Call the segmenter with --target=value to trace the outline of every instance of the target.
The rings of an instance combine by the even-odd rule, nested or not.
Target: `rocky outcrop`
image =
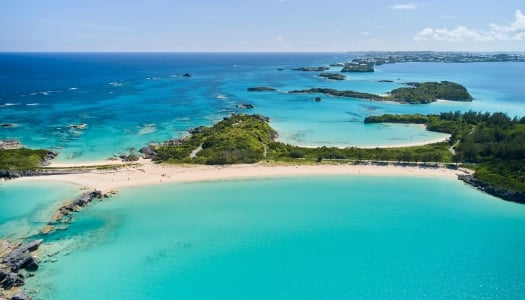
[[[20,287],[25,283],[23,274],[19,273],[23,270],[30,272],[35,272],[39,267],[37,258],[33,256],[30,253],[37,250],[42,243],[42,238],[25,243],[20,244],[13,249],[4,256],[1,261],[0,278],[0,287],[5,290],[10,290],[15,287]],[[16,295],[10,299],[28,299],[26,298],[15,298]]]
[[[157,153],[153,145],[149,145],[151,146],[147,146],[140,149],[139,152],[142,153],[142,154],[145,159],[150,159],[157,155]]]
[[[252,109],[256,107],[252,104],[238,104],[237,103],[236,108],[241,109]]]
[[[263,121],[268,122],[270,121],[270,118],[269,117],[258,114],[254,114],[253,116],[258,119]]]
[[[24,285],[25,281],[23,275],[17,273],[2,271],[4,270],[0,270],[0,278],[4,278],[0,280],[0,287],[5,290],[9,290],[14,287],[18,287]]]
[[[9,179],[13,179],[23,177],[46,176],[56,175],[73,174],[84,173],[87,171],[77,170],[49,170],[41,169],[39,170],[0,170],[0,178]]]
[[[521,192],[517,191],[503,189],[492,186],[487,183],[477,179],[473,175],[467,174],[463,175],[458,175],[458,179],[463,181],[468,184],[480,190],[492,195],[508,201],[520,203],[525,204],[525,192]]]
[[[95,190],[94,191],[85,193],[80,196],[76,199],[70,203],[61,207],[59,210],[63,215],[67,215],[74,211],[78,211],[81,208],[86,206],[95,199],[101,199],[103,196],[101,191]]]
[[[11,300],[28,300],[30,299],[29,296],[28,296],[24,293],[23,292],[19,292],[12,296]]]
[[[206,127],[204,126],[199,126],[197,127],[191,128],[187,131],[191,134],[197,134],[202,132]]]
[[[0,149],[17,149],[22,148],[22,145],[20,141],[13,139],[8,139],[4,140],[0,140]],[[8,127],[6,128],[10,128],[12,127]]]
[[[269,87],[264,86],[261,86],[257,87],[251,87],[247,89],[247,91],[254,92],[269,92],[276,91],[276,89]]]
[[[47,166],[51,164],[51,162],[49,162],[58,156],[58,153],[53,151],[48,151],[47,153],[41,162],[42,167],[43,166]]]
[[[89,125],[85,123],[81,123],[79,124],[71,124],[67,126],[68,128],[73,129],[78,129],[82,130],[87,128],[88,126]]]
[[[34,170],[19,170],[21,171],[15,170],[0,170],[0,178],[9,179],[13,179],[23,177],[29,177],[36,176],[47,175],[46,172]]]

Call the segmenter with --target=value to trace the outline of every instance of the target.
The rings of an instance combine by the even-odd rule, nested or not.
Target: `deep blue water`
[[[16,124],[16,128],[0,128],[0,138],[18,138],[25,146],[50,148],[60,151],[59,161],[78,161],[101,160],[148,144],[186,135],[189,128],[201,125],[209,125],[232,113],[260,113],[270,117],[272,126],[278,130],[282,141],[300,145],[355,146],[395,145],[434,140],[443,135],[426,131],[416,126],[384,124],[362,124],[366,116],[387,113],[435,113],[454,110],[503,111],[513,115],[525,115],[524,99],[525,89],[520,79],[525,77],[525,63],[436,64],[428,63],[411,63],[378,66],[376,73],[348,74],[347,80],[336,82],[317,77],[317,73],[290,70],[302,66],[317,66],[350,60],[353,54],[184,53],[170,54],[37,54],[26,54],[0,54],[0,122]],[[405,105],[328,97],[324,95],[321,103],[313,101],[314,95],[290,95],[286,91],[314,87],[325,87],[377,93],[385,93],[409,81],[424,81],[451,80],[465,85],[476,99],[471,103],[440,102],[427,105]],[[279,93],[247,93],[246,88],[261,85],[277,88]],[[254,110],[243,110],[235,107],[243,102],[255,105]],[[74,124],[88,124],[84,130],[67,127]],[[378,82],[385,79],[396,81],[392,83]],[[182,78],[185,73],[192,74],[191,78]]]

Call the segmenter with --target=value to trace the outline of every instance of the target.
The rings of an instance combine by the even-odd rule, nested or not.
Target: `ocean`
[[[481,63],[469,64],[413,63],[377,66],[377,72],[363,74],[349,73],[346,81],[330,81],[319,77],[316,73],[290,70],[303,66],[319,66],[353,59],[353,54],[211,54],[207,53],[163,54],[32,54],[0,54],[0,119],[2,123],[15,124],[14,128],[0,127],[0,139],[17,138],[27,147],[55,149],[61,153],[56,160],[63,162],[76,162],[102,160],[148,144],[185,136],[189,128],[202,125],[209,125],[233,113],[259,113],[271,118],[271,124],[280,134],[280,141],[305,146],[379,146],[409,144],[439,139],[443,134],[426,131],[419,126],[395,124],[362,124],[365,116],[389,113],[437,113],[445,111],[503,111],[513,115],[525,116],[524,89],[521,79],[525,73],[525,63]],[[442,80],[456,81],[466,86],[476,99],[472,103],[441,102],[425,105],[407,105],[323,96],[321,102],[313,101],[314,95],[292,95],[285,92],[295,89],[325,87],[383,94],[410,81],[437,81]],[[248,87],[269,86],[280,90],[273,93],[247,92]],[[235,107],[247,103],[254,105],[254,109],[248,110]],[[184,78],[183,74],[191,74],[192,78]],[[378,82],[382,80],[391,80],[395,82]]]
[[[525,298],[525,262],[520,252],[524,245],[525,207],[496,199],[454,180],[440,178],[339,176],[298,178],[246,180],[167,185],[123,189],[116,197],[95,203],[78,214],[69,229],[45,237],[46,255],[36,276],[28,279],[25,287],[35,299],[141,299],[154,297],[187,299],[350,298],[373,299],[381,298],[406,299],[437,298],[512,299]],[[14,127],[0,127],[0,139],[16,138],[28,147],[58,150],[58,162],[99,161],[152,143],[185,136],[190,127],[210,125],[232,113],[258,113],[271,117],[270,125],[279,131],[281,141],[298,145],[357,146],[387,146],[436,140],[444,135],[426,131],[421,126],[384,124],[362,124],[365,116],[389,113],[435,113],[453,111],[503,111],[512,116],[525,116],[525,85],[525,63],[408,63],[377,66],[375,73],[349,74],[345,81],[328,81],[312,73],[291,70],[303,66],[319,66],[354,59],[353,53],[160,53],[152,54],[114,53],[0,53],[0,122]],[[16,239],[36,233],[62,202],[81,193],[76,185],[9,181],[0,183],[0,239]],[[323,96],[321,102],[313,101],[314,95],[290,95],[287,90],[325,87],[383,94],[410,81],[434,81],[447,80],[466,85],[475,101],[466,103],[442,101],[426,105],[410,105]],[[279,91],[268,93],[247,92],[247,87],[270,86]],[[254,110],[239,109],[237,104],[254,104]]]

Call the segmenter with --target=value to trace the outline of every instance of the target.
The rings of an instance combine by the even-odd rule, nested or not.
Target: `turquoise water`
[[[13,181],[9,182],[0,182],[0,239],[7,239],[14,240],[23,238],[35,234],[47,224],[60,206],[64,202],[72,199],[79,191],[78,187],[70,184],[49,182],[22,182]]]
[[[43,147],[60,151],[58,161],[78,161],[103,160],[116,154],[128,152],[130,148],[140,148],[147,144],[185,136],[189,128],[201,125],[209,125],[232,113],[260,113],[270,117],[272,126],[279,131],[281,141],[298,145],[315,146],[385,146],[434,140],[444,135],[425,131],[419,126],[384,124],[362,124],[365,116],[389,113],[437,113],[445,111],[503,111],[512,115],[525,116],[524,93],[525,63],[479,63],[463,64],[409,63],[378,66],[376,72],[365,74],[349,74],[346,81],[331,81],[318,77],[316,72],[297,72],[290,69],[302,66],[316,66],[350,60],[355,54],[273,54],[263,53],[241,54],[237,53],[111,54],[0,54],[0,122],[17,124],[16,128],[0,128],[0,139],[17,138],[30,147]],[[357,99],[342,99],[324,96],[322,102],[313,101],[314,95],[290,95],[286,91],[316,87],[346,89],[383,94],[410,81],[427,81],[450,80],[464,84],[476,99],[471,103],[440,102],[427,105],[407,105],[373,102]],[[246,88],[262,85],[278,88],[280,93],[247,93]],[[252,111],[235,108],[242,103],[250,103],[256,106]],[[76,124],[88,124],[85,129],[67,128]],[[182,78],[185,73],[193,74],[192,78]],[[386,79],[396,81],[392,83],[378,82]]]
[[[54,245],[74,240],[77,247],[65,256],[63,252],[56,256],[57,262],[43,264],[36,277],[30,279],[27,288],[40,290],[35,299],[199,299],[428,299],[521,299],[525,297],[525,259],[522,252],[525,246],[525,206],[502,201],[474,190],[455,180],[437,178],[338,176],[269,179],[182,184],[125,189],[117,197],[85,209],[70,228],[67,239],[53,242],[53,236],[48,239]]]
[[[525,261],[521,250],[525,248],[525,207],[485,195],[454,180],[406,177],[310,177],[170,185],[125,189],[116,197],[89,207],[76,216],[71,228],[45,237],[46,251],[38,275],[29,279],[27,288],[38,299],[143,299],[147,298],[214,299],[278,298],[322,299],[419,299],[424,298],[525,299]],[[0,139],[17,138],[30,147],[44,147],[61,152],[57,160],[67,162],[99,160],[155,142],[184,136],[190,127],[209,125],[232,113],[259,113],[269,116],[282,141],[298,145],[357,146],[395,145],[433,140],[442,136],[412,125],[362,124],[365,116],[389,113],[435,113],[453,111],[500,111],[524,117],[525,63],[488,63],[454,64],[411,63],[379,66],[373,74],[348,74],[347,80],[339,82],[321,79],[315,73],[290,71],[294,67],[323,65],[352,59],[355,54],[206,54],[78,54],[4,53],[0,55],[0,123],[14,123],[16,128],[0,127]],[[13,182],[0,183],[0,238],[18,239],[38,232],[62,202],[79,194],[78,187],[65,184]],[[322,96],[322,102],[313,101],[314,95],[290,95],[286,91],[314,87],[346,89],[382,94],[407,82],[449,80],[464,84],[475,98],[472,103],[440,102],[427,105],[406,105]],[[264,85],[280,89],[274,93],[249,93],[246,88]],[[240,110],[234,106],[241,103],[255,104],[254,110]],[[72,124],[85,124],[85,129],[67,128]],[[183,73],[192,73],[192,78],[182,78]],[[387,79],[393,83],[378,82]]]

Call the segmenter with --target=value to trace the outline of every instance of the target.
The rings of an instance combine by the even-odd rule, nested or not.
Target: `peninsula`
[[[459,112],[442,113],[438,115],[393,115],[373,116],[365,119],[365,123],[380,123],[384,122],[397,123],[413,123],[426,125],[428,130],[451,134],[450,144],[452,145],[450,149],[453,154],[453,158],[456,163],[462,163],[475,171],[474,175],[462,175],[460,179],[486,192],[504,199],[521,203],[525,203],[525,151],[525,117],[512,119],[503,113],[478,113],[470,111],[463,114]]]
[[[474,175],[464,175],[461,179],[487,192],[507,200],[525,203],[525,175],[521,167],[525,162],[525,118],[513,119],[502,113],[468,113],[451,112],[438,115],[387,115],[366,117],[364,123],[378,123],[383,122],[424,124],[428,130],[450,134],[449,140],[420,146],[365,149],[353,147],[342,148],[332,147],[303,147],[277,142],[278,133],[269,125],[269,118],[259,115],[234,114],[225,118],[211,127],[201,127],[191,130],[192,134],[188,137],[142,148],[140,152],[156,163],[218,165],[268,163],[309,165],[323,163],[353,164],[372,163],[381,165],[398,164],[417,166],[447,166],[454,169],[461,164],[475,171]],[[48,168],[38,167],[50,153],[44,150],[17,149],[0,151],[0,155],[5,158],[0,175],[5,178],[40,175],[82,173],[100,169],[114,168],[114,164],[108,163],[91,167],[67,166],[63,168],[56,168],[50,173]],[[25,160],[24,164],[17,163]],[[134,166],[135,162],[127,165]]]
[[[293,90],[288,92],[291,94],[311,93],[316,94],[322,93],[337,97],[343,97],[364,99],[376,101],[392,101],[401,103],[418,104],[426,104],[439,100],[462,101],[471,101],[474,99],[463,85],[447,81],[442,81],[440,82],[408,83],[409,87],[404,87],[395,89],[385,96],[375,94],[352,91],[342,91],[326,88],[314,88],[302,90]]]

